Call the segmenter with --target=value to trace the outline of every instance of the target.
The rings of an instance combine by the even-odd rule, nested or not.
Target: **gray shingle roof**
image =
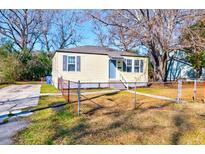
[[[145,56],[141,56],[136,53],[128,52],[124,51],[120,51],[115,49],[105,47],[95,46],[90,46],[86,45],[88,46],[81,46],[73,48],[64,49],[60,49],[55,52],[60,52],[77,53],[94,54],[107,55],[112,58],[124,58],[121,56],[126,56],[143,57],[147,57]]]

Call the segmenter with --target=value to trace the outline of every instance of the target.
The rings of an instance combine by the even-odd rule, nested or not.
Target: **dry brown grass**
[[[200,103],[194,104],[193,103],[187,104],[177,104],[141,96],[137,96],[137,100],[136,109],[132,110],[134,98],[134,95],[127,92],[119,92],[121,93],[105,95],[99,97],[95,96],[89,96],[89,98],[94,98],[92,102],[88,100],[82,102],[81,109],[82,109],[85,125],[81,131],[77,131],[73,134],[74,138],[74,144],[205,144],[205,105]],[[100,107],[96,105],[97,103]]]
[[[164,96],[171,98],[177,98],[178,91],[177,84],[178,83],[174,83],[174,84],[167,85],[161,84],[156,84],[149,86],[151,87],[141,88],[140,88],[135,89],[139,92],[147,93],[150,94],[154,94]],[[205,98],[205,83],[197,83],[196,99],[194,100],[193,101],[194,91],[194,86],[193,82],[189,83],[183,83],[182,86],[182,100],[184,100],[190,102],[204,102]]]
[[[27,129],[22,131],[15,139],[16,144],[205,144],[205,104],[201,103],[196,103],[178,104],[151,98],[137,95],[136,109],[133,111],[133,103],[135,99],[135,95],[125,91],[111,94],[93,95],[86,95],[87,98],[83,97],[81,99],[81,116],[75,116],[77,107],[76,103],[72,103],[69,110],[67,106],[58,110],[53,110],[51,109],[37,112],[30,117],[32,120],[32,124]],[[39,104],[52,103],[54,99],[49,97],[42,100]],[[74,114],[70,112],[74,110]]]

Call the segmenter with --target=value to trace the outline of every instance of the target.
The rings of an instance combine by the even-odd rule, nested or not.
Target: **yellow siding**
[[[82,82],[108,82],[109,80],[109,57],[106,55],[85,54],[74,53],[70,53],[56,52],[55,56],[53,57],[52,70],[52,79],[55,86],[57,87],[58,78],[62,76],[63,78],[67,80],[76,81],[80,80]],[[136,82],[134,81],[143,82],[148,82],[148,59],[143,57],[125,57],[123,58],[131,59],[135,59],[139,60],[143,59],[144,61],[144,72],[142,73],[134,73],[122,72],[122,69],[120,72],[126,80],[128,82]],[[81,58],[81,67],[80,72],[69,72],[63,71],[63,55],[72,56],[80,56]],[[118,79],[115,80],[119,80],[119,77]]]
[[[58,58],[57,60],[57,54],[55,54],[52,60],[52,81],[55,87],[57,87],[58,83],[58,77],[60,77],[60,75],[58,73],[58,68],[59,70],[57,63]]]
[[[132,62],[133,64],[133,60],[144,60],[144,72],[142,73],[124,72],[120,72],[126,80],[128,82],[137,82],[135,81],[140,82],[148,82],[148,58],[142,57],[123,57],[127,59],[132,59]]]
[[[67,80],[76,81],[80,80],[82,82],[108,82],[108,65],[109,60],[108,56],[104,55],[85,54],[69,53],[56,53],[58,58],[58,70],[60,75],[64,77],[63,78]],[[81,71],[79,72],[68,72],[62,71],[63,63],[63,55],[78,56],[82,57],[81,58]]]

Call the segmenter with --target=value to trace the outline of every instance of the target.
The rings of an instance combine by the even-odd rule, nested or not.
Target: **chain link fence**
[[[170,98],[174,99],[179,103],[183,101],[186,102],[196,102],[200,103],[205,102],[205,81],[201,81],[197,80],[192,81],[178,80],[179,81],[165,82],[149,82],[147,87],[137,88],[136,91],[139,92],[154,95]]]
[[[105,106],[109,106],[109,105],[103,98],[103,96],[113,95],[119,93],[119,92],[127,90],[127,87],[120,82],[82,82],[78,81],[78,82],[66,80],[59,78],[58,84],[59,89],[60,89],[62,94],[69,104],[69,105],[72,109],[73,112],[78,114],[79,115],[80,113],[85,114],[90,114],[97,109],[101,108]],[[137,85],[134,83],[128,83],[132,86]]]
[[[70,107],[74,113],[81,114],[79,113],[88,114],[92,114],[96,110],[105,106],[110,106],[107,100],[102,97],[112,95],[122,92],[120,91],[130,91],[136,95],[140,94],[145,96],[159,99],[163,99],[168,101],[171,100],[177,103],[188,102],[205,102],[205,81],[186,81],[180,80],[172,82],[149,82],[148,84],[137,82],[128,83],[127,82],[125,86],[122,82],[100,82],[102,83],[96,82],[88,83],[77,81],[79,82],[64,80],[59,77],[59,89],[61,90],[62,94],[69,104]],[[126,87],[127,84],[130,87]]]

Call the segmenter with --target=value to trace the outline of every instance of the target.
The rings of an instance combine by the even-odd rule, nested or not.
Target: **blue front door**
[[[116,79],[116,60],[109,60],[109,78],[112,79]]]

